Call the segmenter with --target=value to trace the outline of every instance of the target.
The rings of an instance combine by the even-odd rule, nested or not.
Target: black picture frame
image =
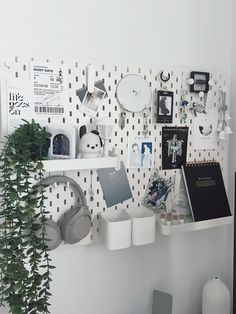
[[[159,90],[157,93],[157,117],[156,122],[159,123],[172,123],[173,117],[173,111],[174,93],[171,91],[167,91]]]
[[[192,71],[190,74],[190,79],[191,77],[194,81],[195,82],[191,85],[190,86],[190,92],[195,93],[203,92],[206,93],[209,91],[209,83],[210,73],[208,72]]]

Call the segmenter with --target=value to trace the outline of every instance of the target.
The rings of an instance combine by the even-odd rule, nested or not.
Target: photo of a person
[[[147,168],[151,167],[152,165],[152,143],[150,142],[142,142],[141,149],[142,156],[141,159],[141,166]]]
[[[150,138],[141,138],[137,138],[129,139],[128,146],[128,167],[131,168],[149,168],[153,167],[154,163],[153,144],[153,140]]]
[[[172,184],[173,183],[169,180],[164,179],[159,176],[158,177],[154,177],[147,189],[146,196],[144,199],[144,204],[148,207],[155,209],[162,209],[165,204],[168,195],[171,189]]]
[[[162,116],[171,115],[171,110],[172,98],[167,96],[160,96],[159,101],[159,115],[164,115]]]
[[[141,158],[140,145],[136,142],[131,145],[130,158],[130,164],[131,168],[132,166],[136,168],[141,167]]]

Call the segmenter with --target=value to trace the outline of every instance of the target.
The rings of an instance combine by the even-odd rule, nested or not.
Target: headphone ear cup
[[[87,207],[81,207],[83,208],[78,208],[68,211],[60,222],[60,226],[61,234],[62,239],[66,241],[67,243],[74,244],[80,241],[88,235],[90,231],[91,227],[91,215]]]
[[[57,248],[60,245],[61,241],[61,236],[60,229],[56,222],[55,221],[51,219],[47,219],[47,220],[45,223],[45,242],[47,246],[48,250],[53,250]],[[40,228],[36,234],[39,237],[43,236],[42,235],[42,229]]]

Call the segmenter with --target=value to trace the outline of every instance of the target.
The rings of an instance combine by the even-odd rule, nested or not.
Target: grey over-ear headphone
[[[47,219],[45,226],[45,237],[47,240],[46,244],[49,250],[52,250],[59,246],[61,242],[61,240],[65,240],[67,243],[74,244],[78,242],[88,235],[90,231],[91,227],[91,215],[88,208],[87,204],[86,199],[82,190],[78,183],[69,177],[63,176],[58,175],[45,178],[38,184],[33,187],[36,188],[40,185],[46,187],[55,183],[67,183],[71,184],[79,195],[78,203],[79,201],[79,206],[69,210],[59,219],[58,223],[51,219]]]

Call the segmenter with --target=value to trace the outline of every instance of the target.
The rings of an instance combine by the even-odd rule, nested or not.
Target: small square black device
[[[190,79],[191,77],[194,81],[195,82],[191,85],[190,86],[190,92],[202,92],[207,93],[209,90],[209,83],[210,74],[207,72],[202,72],[192,71],[190,74]]]
[[[173,117],[173,99],[174,95],[173,92],[169,91],[163,91],[159,90],[157,94],[157,118],[156,122],[159,123],[172,123]]]

